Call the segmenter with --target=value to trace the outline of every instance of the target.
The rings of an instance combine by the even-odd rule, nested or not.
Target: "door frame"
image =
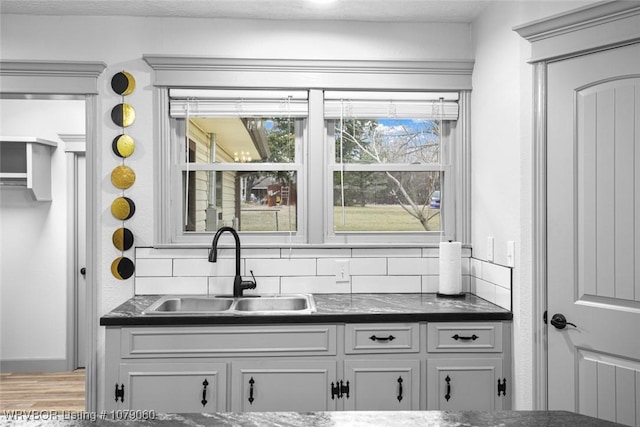
[[[87,190],[86,200],[87,204],[87,315],[89,323],[87,340],[89,346],[86,370],[85,389],[85,409],[89,412],[95,412],[97,408],[97,347],[98,325],[97,308],[98,294],[94,285],[97,281],[97,252],[99,216],[97,191],[98,179],[96,175],[99,151],[97,146],[98,116],[98,78],[106,68],[106,64],[102,62],[73,61],[2,60],[0,64],[0,97],[24,99],[34,97],[71,99],[85,99],[86,156]]]
[[[583,7],[539,21],[515,27],[514,31],[531,43],[532,56],[528,62],[533,66],[533,121],[531,201],[532,205],[532,245],[531,249],[532,271],[533,379],[533,410],[544,410],[548,409],[548,367],[547,326],[544,318],[547,308],[547,166],[546,162],[547,152],[547,64],[554,62],[640,42],[640,4],[636,2],[613,1]]]
[[[70,372],[78,367],[79,357],[78,323],[79,313],[78,289],[80,285],[78,281],[78,272],[81,267],[78,263],[78,252],[77,243],[80,236],[78,225],[78,163],[78,158],[82,156],[86,157],[86,139],[85,134],[59,134],[60,139],[65,143],[67,174],[67,358],[67,368]]]

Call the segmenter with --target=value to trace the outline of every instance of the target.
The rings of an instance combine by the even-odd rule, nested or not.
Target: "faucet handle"
[[[243,289],[255,289],[257,284],[257,283],[256,279],[252,270],[250,270],[251,275],[253,279],[253,280],[242,281],[241,284]]]

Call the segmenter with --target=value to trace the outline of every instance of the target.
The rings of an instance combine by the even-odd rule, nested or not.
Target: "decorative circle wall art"
[[[124,197],[119,197],[114,200],[111,205],[111,211],[113,216],[117,219],[124,221],[129,219],[134,216],[135,210],[135,203],[130,198],[122,196]]]
[[[134,240],[134,236],[132,232],[128,229],[124,227],[119,228],[113,233],[112,238],[113,245],[120,251],[125,251],[129,249],[133,246]]]
[[[136,178],[135,173],[131,168],[125,165],[121,165],[114,168],[111,174],[111,178],[112,184],[116,187],[120,189],[127,189],[131,187],[134,183]]]
[[[135,80],[133,76],[129,73],[125,71],[117,73],[112,77],[111,84],[113,91],[119,95],[125,96],[129,95],[134,91],[135,87]]]
[[[126,103],[120,103],[113,107],[111,114],[112,119],[115,124],[121,127],[128,127],[132,125],[136,118],[135,109],[130,104]]]
[[[125,280],[133,276],[135,269],[135,264],[130,258],[125,256],[124,252],[132,248],[134,243],[134,234],[130,229],[126,228],[124,222],[132,218],[135,212],[135,202],[125,195],[125,191],[133,186],[136,180],[136,175],[133,169],[125,164],[125,160],[131,156],[135,149],[135,143],[133,138],[125,132],[125,129],[132,125],[136,117],[135,108],[125,101],[125,97],[131,94],[135,88],[135,78],[125,70],[115,74],[111,80],[111,86],[114,92],[121,96],[121,102],[114,106],[111,112],[111,119],[118,126],[122,128],[120,134],[116,136],[112,142],[112,151],[121,160],[121,164],[115,167],[111,173],[111,181],[114,186],[122,191],[122,196],[116,198],[111,205],[111,212],[114,217],[122,221],[122,226],[114,231],[112,241],[115,248],[120,251],[120,255],[112,263],[111,267],[112,275],[119,280]]]
[[[119,157],[124,158],[129,157],[134,152],[135,148],[135,143],[132,137],[126,134],[122,134],[113,139],[112,145],[112,149],[114,153]]]
[[[125,280],[131,277],[135,270],[135,266],[132,260],[126,257],[118,257],[112,262],[111,269],[113,276],[121,280]]]

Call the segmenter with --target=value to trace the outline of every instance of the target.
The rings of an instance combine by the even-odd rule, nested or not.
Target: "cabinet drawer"
[[[415,323],[407,324],[347,324],[345,327],[345,353],[349,354],[368,353],[410,353],[419,352],[420,348],[419,343],[419,325]]]
[[[502,323],[473,323],[429,323],[427,330],[427,352],[502,352]]]
[[[228,355],[250,356],[273,355],[336,355],[336,325],[319,325],[297,326],[283,326],[219,327],[213,328],[191,327],[179,328],[127,328],[122,330],[121,340],[121,358],[153,357],[198,357]]]

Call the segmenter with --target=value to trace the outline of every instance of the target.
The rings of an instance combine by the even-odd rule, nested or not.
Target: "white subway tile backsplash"
[[[177,277],[214,276],[235,276],[235,259],[227,258],[218,258],[215,263],[209,262],[207,258],[202,259],[174,259],[173,275]],[[242,266],[243,262],[241,259],[241,275],[243,271]]]
[[[352,293],[421,293],[421,276],[352,276]]]
[[[422,293],[435,293],[439,291],[439,277],[436,275],[429,275],[427,276],[422,276]]]
[[[326,276],[307,276],[303,277],[281,277],[281,293],[351,293],[351,284],[348,282],[343,282],[337,283],[334,277]]]
[[[180,278],[170,277],[136,277],[135,284],[135,291],[136,295],[174,294],[207,294],[207,277],[184,277]]]
[[[135,266],[136,274],[136,278],[141,277],[169,277],[173,275],[172,266],[172,259],[148,258],[137,258]]]
[[[429,269],[429,263],[430,259],[426,259],[421,257],[419,258],[388,258],[388,275],[425,275],[430,274]]]
[[[511,289],[511,271],[509,267],[505,267],[500,265],[489,263],[484,263],[482,267],[482,279],[486,281],[490,282],[507,289]]]
[[[495,289],[496,295],[495,304],[496,304],[506,309],[511,310],[511,291],[500,286],[496,286]]]
[[[145,247],[136,247],[136,258],[167,258],[171,259],[178,258],[206,258],[208,255],[208,249],[202,248],[174,248],[160,249]]]
[[[256,289],[248,289],[243,291],[243,293],[248,295],[255,294],[280,294],[280,277],[256,277],[257,284]],[[234,276],[217,276],[208,278],[208,292],[212,295],[232,295],[233,291],[233,286]],[[245,276],[246,281],[250,279]]]
[[[327,249],[317,248],[295,248],[290,251],[287,247],[286,248],[281,249],[281,257],[284,258],[351,258],[351,249],[343,248],[331,248]]]
[[[357,275],[384,275],[388,274],[387,267],[387,258],[350,258],[350,273],[352,276]]]
[[[245,259],[246,267],[246,271],[253,270],[255,275],[274,276],[316,276],[316,259]]]
[[[496,287],[495,285],[478,278],[475,278],[475,294],[480,297],[493,303],[497,302],[496,301]]]
[[[394,257],[421,257],[422,252],[420,248],[354,248],[352,251],[352,257],[385,257],[389,258]]]
[[[439,248],[424,248],[299,248],[293,249],[251,248],[242,250],[241,274],[248,279],[252,269],[258,282],[257,289],[244,291],[248,294],[307,293],[438,293],[439,273]],[[235,249],[230,247],[220,248],[217,263],[208,263],[208,250],[200,248],[192,249],[170,249],[136,248],[136,268],[135,289],[137,294],[232,294],[235,271]],[[471,249],[463,247],[462,268],[462,291],[472,293],[508,309],[511,307],[511,268],[468,257]],[[349,281],[337,283],[335,278],[338,260],[347,260],[350,276]]]

